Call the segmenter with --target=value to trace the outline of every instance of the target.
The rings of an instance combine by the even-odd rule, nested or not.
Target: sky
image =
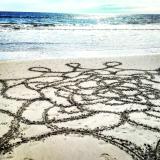
[[[113,13],[120,14],[118,13],[125,14],[132,13],[136,14],[140,13],[145,14],[145,13],[154,14],[160,14],[160,0],[0,0],[0,10],[3,11],[12,11],[39,12],[48,12],[69,13],[74,13],[103,14],[115,14]]]

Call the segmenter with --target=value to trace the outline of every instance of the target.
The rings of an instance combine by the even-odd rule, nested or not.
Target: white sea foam
[[[107,25],[109,26],[98,26],[89,28],[85,27],[66,27],[62,26],[51,28],[53,27],[49,27],[45,29],[26,29],[14,30],[12,29],[8,30],[4,30],[0,29],[0,59],[26,59],[39,58],[62,57],[94,57],[99,56],[118,55],[127,54],[132,55],[139,54],[143,54],[160,53],[160,45],[159,47],[160,38],[159,25],[141,25],[137,26],[131,25],[121,25],[113,26]]]

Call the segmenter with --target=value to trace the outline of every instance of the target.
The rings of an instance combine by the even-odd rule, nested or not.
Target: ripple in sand
[[[154,128],[156,128],[156,130],[160,130],[160,118],[150,116],[144,113],[131,113],[130,116],[130,120],[141,125],[142,126],[146,126],[151,129]]]
[[[0,109],[3,109],[12,113],[16,113],[21,106],[22,108],[22,104],[25,102],[23,101],[17,101],[13,99],[9,100],[11,99],[7,99],[0,95]]]
[[[13,119],[13,118],[5,114],[0,112],[0,137],[2,137],[6,132],[7,134],[7,132],[9,129],[11,122]]]
[[[141,147],[145,149],[145,148],[144,144],[148,144],[152,146],[154,149],[156,146],[157,142],[160,138],[160,134],[157,132],[153,132],[149,130],[145,129],[141,128],[143,127],[133,126],[129,124],[127,123],[125,124],[114,129],[115,130],[103,131],[102,133],[107,136],[114,136],[115,138],[119,138],[125,140],[131,141],[132,143],[136,144]]]
[[[44,115],[43,114],[44,110],[53,106],[54,105],[49,102],[44,100],[42,101],[36,101],[30,104],[23,113],[22,116],[27,119],[31,121],[43,121],[43,118],[46,118],[42,116],[46,116]]]
[[[9,88],[6,92],[7,97],[12,98],[10,99],[22,100],[26,100],[31,99],[38,98],[40,97],[39,93],[35,91],[25,87],[24,85],[18,85],[13,88]]]
[[[128,104],[112,105],[106,105],[101,103],[97,103],[97,104],[88,105],[84,105],[84,108],[86,108],[90,110],[104,111],[115,112],[115,113],[127,111],[131,111],[138,110],[140,111],[147,108],[148,107],[143,105],[137,104]]]
[[[59,135],[51,137],[50,137],[44,140],[45,141],[34,142],[30,142],[26,144],[23,144],[13,150],[13,153],[11,153],[12,158],[9,159],[12,160],[23,160],[27,158],[29,159],[38,160],[72,160],[70,159],[77,160],[107,160],[134,160],[129,155],[115,146],[112,145],[107,143],[102,143],[103,141],[87,136],[83,137],[79,137],[74,135],[70,136]],[[7,158],[5,158],[9,155],[5,155],[2,159],[3,160],[7,160]]]
[[[59,127],[67,127],[75,129],[81,128],[86,129],[96,129],[97,127],[101,128],[102,127],[110,127],[118,124],[120,119],[119,115],[117,115],[109,113],[100,113],[89,117],[87,117],[83,119],[75,120],[67,122],[59,123],[56,125]]]

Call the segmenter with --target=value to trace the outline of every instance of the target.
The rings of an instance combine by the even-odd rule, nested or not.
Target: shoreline
[[[160,53],[149,53],[151,54],[144,53],[146,54],[142,53],[144,54],[134,54],[136,55],[130,54],[132,55],[126,54],[120,54],[122,55],[115,54],[111,55],[111,54],[105,56],[103,55],[104,56],[99,55],[101,56],[96,56],[96,55],[92,57],[93,56],[87,57],[82,56],[78,57],[74,57],[70,56],[66,57],[53,57],[43,58],[45,57],[40,58],[36,58],[30,59],[31,58],[24,59],[26,58],[22,59],[24,58],[17,60],[19,59],[0,59],[0,63],[18,62],[26,62],[41,61],[45,61],[60,60],[75,60],[82,59],[86,60],[93,59],[101,59],[112,58],[110,59],[114,58],[112,59],[117,58],[136,58],[140,57],[138,58],[145,57],[156,57],[154,56],[160,57]],[[20,53],[22,52],[17,52]]]

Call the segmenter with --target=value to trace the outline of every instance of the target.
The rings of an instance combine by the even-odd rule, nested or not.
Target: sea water
[[[27,59],[69,57],[99,57],[111,55],[122,55],[153,54],[160,53],[160,15],[155,14],[125,15],[87,15],[71,14],[49,13],[15,12],[0,12],[0,59]]]

